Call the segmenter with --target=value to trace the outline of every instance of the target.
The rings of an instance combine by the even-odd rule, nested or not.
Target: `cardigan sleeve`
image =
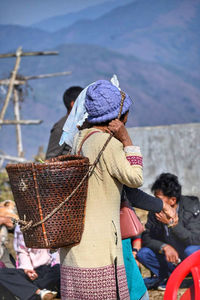
[[[113,137],[108,144],[103,153],[102,157],[109,173],[112,176],[122,183],[130,187],[140,187],[143,183],[143,172],[142,157],[139,147],[132,147],[132,151],[136,152],[125,151],[122,143]],[[104,135],[104,139],[107,140],[107,135]]]

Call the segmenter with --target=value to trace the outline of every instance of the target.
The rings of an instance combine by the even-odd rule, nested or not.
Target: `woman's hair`
[[[151,191],[154,192],[157,190],[161,190],[163,194],[164,195],[168,197],[176,197],[177,201],[177,203],[180,199],[181,193],[181,186],[178,180],[178,177],[175,175],[168,173],[163,173],[159,175],[155,181],[152,186]]]

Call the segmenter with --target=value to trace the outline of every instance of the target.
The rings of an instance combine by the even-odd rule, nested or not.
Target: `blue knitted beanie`
[[[88,87],[86,94],[85,103],[85,107],[88,114],[88,122],[93,123],[101,123],[109,121],[117,118],[120,110],[121,96],[120,90],[109,81],[105,80],[98,80],[93,84]],[[126,94],[121,115],[122,114],[126,113],[129,109],[132,102],[129,96]]]

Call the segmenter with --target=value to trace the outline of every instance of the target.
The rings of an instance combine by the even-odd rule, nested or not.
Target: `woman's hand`
[[[133,145],[127,130],[125,127],[124,123],[119,120],[120,119],[115,119],[110,122],[108,126],[108,130],[113,133],[114,137],[121,141],[124,147]]]

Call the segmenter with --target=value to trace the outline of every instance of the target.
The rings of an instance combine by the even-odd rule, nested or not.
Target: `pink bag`
[[[121,203],[120,216],[120,223],[121,233],[122,239],[132,238],[136,236],[141,234],[144,230],[144,227],[135,213],[128,202],[129,201],[125,201]]]

